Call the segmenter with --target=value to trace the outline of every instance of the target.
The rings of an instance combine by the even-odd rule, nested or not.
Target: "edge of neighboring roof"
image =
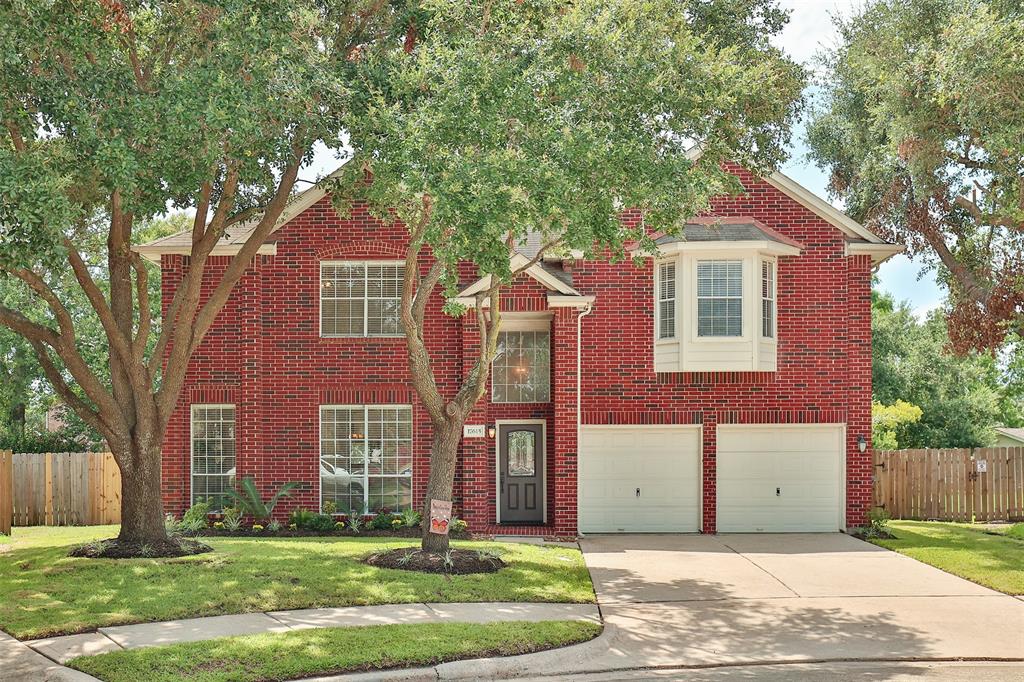
[[[995,431],[1001,435],[1024,443],[1024,428],[1006,427],[995,427]]]

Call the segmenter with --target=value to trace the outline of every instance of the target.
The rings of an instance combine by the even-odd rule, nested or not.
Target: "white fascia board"
[[[683,252],[718,251],[756,251],[760,253],[783,256],[795,256],[800,255],[801,249],[791,245],[768,240],[746,240],[744,241],[708,241],[694,242],[682,241],[659,245],[658,254],[641,254],[647,257],[661,257]]]
[[[574,296],[550,294],[547,297],[549,307],[554,308],[566,307],[579,308],[583,308],[593,304],[596,299],[594,295],[584,295]]]
[[[191,249],[182,247],[166,248],[153,247],[144,245],[132,249],[145,259],[159,266],[162,255],[176,255],[191,256]],[[244,244],[219,244],[210,251],[210,256],[231,256],[239,253]],[[257,255],[277,255],[277,243],[262,244],[257,251]]]
[[[581,295],[575,289],[558,278],[544,270],[539,263],[535,263],[523,272],[532,277],[547,288],[565,295],[572,296]],[[491,276],[487,275],[481,278],[461,291],[455,300],[470,297],[489,288],[491,284]],[[513,272],[528,264],[530,260],[517,252],[510,255],[510,267]]]
[[[847,255],[871,255],[873,265],[878,265],[896,255],[904,252],[907,249],[902,245],[883,243],[879,244],[873,243],[848,243],[846,246]]]
[[[805,188],[794,180],[777,170],[764,180],[768,183],[850,236],[865,239],[872,243],[885,244],[884,240],[844,213]]]

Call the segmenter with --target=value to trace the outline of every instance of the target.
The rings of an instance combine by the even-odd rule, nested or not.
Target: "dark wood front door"
[[[529,523],[544,523],[544,490],[543,479],[544,452],[543,425],[535,423],[527,424],[503,424],[498,427],[500,521],[504,524]]]

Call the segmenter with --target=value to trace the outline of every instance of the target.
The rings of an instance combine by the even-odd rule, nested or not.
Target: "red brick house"
[[[870,285],[872,266],[900,251],[781,174],[762,179],[735,168],[748,192],[714,202],[714,217],[691,221],[684,239],[660,238],[660,254],[639,267],[631,263],[545,260],[520,276],[504,297],[505,323],[489,391],[466,424],[455,488],[455,510],[475,531],[560,536],[591,532],[834,531],[862,523],[871,499],[870,409],[871,391]],[[406,233],[402,226],[384,226],[363,211],[341,220],[321,189],[298,195],[239,284],[195,357],[164,443],[163,495],[168,510],[179,513],[196,497],[216,496],[240,477],[253,476],[267,492],[290,480],[307,484],[279,510],[333,503],[340,510],[398,509],[420,504],[429,469],[430,424],[410,384],[397,310]],[[452,388],[477,347],[474,321],[445,316],[439,296],[429,314],[431,348],[440,385]],[[188,236],[183,233],[139,247],[139,253],[161,264],[165,306],[187,266]],[[215,271],[247,236],[238,227],[218,245]],[[472,269],[466,268],[467,297],[473,291]],[[514,258],[533,255],[526,244]]]

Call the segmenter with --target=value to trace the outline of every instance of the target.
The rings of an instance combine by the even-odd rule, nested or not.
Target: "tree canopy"
[[[879,424],[883,444],[875,446],[891,450],[894,444],[883,432],[890,432],[901,448],[978,447],[990,445],[994,438],[994,427],[1002,425],[1014,426],[1024,423],[1024,404],[1014,374],[1024,356],[1024,347],[1014,339],[1002,346],[999,353],[975,352],[957,355],[950,350],[944,311],[935,310],[922,322],[917,319],[906,303],[897,304],[891,296],[875,292],[873,299],[872,335],[873,349],[873,397],[879,407],[872,411],[883,420],[895,416],[909,417],[907,409],[891,410],[884,415],[878,410],[904,403],[920,409],[922,413],[918,419],[898,419],[896,423]]]
[[[1024,5],[1014,0],[874,0],[848,20],[838,20],[839,46],[825,54],[824,100],[813,116],[807,132],[812,156],[831,173],[830,189],[845,202],[846,210],[854,217],[919,254],[940,270],[940,279],[949,289],[950,340],[957,351],[998,348],[1008,334],[1024,332],[1024,102]]]

